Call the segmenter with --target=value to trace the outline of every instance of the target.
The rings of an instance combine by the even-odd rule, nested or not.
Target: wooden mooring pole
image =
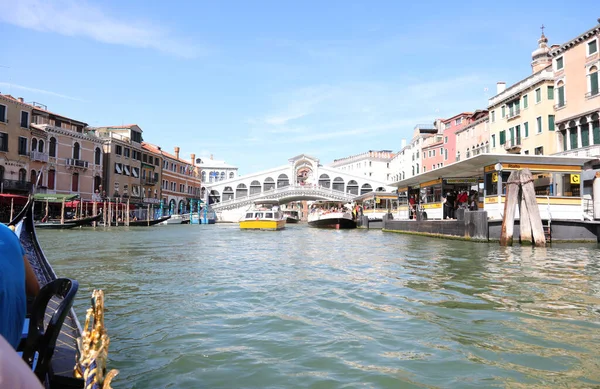
[[[531,230],[533,237],[533,244],[537,247],[544,247],[546,244],[546,240],[540,213],[536,198],[535,189],[532,175],[529,169],[527,168],[521,171],[520,179],[522,192],[523,192],[523,197],[527,210]]]
[[[520,181],[520,171],[516,170],[511,172],[506,185],[506,197],[504,209],[504,215],[502,225],[500,241],[500,246],[512,246],[513,242],[514,224],[515,211],[517,207]],[[497,189],[501,192],[501,187]]]

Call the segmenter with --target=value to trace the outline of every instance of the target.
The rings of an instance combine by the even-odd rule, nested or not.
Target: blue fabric
[[[23,260],[24,252],[19,240],[13,231],[3,224],[0,223],[0,334],[16,349],[20,340],[26,312],[25,269]]]

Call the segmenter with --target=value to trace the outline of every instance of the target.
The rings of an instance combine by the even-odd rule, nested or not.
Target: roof
[[[142,145],[142,149],[158,154],[162,154],[162,151],[160,147],[156,145],[145,142],[142,142],[141,147]]]
[[[127,124],[127,125],[107,126],[98,126],[94,128],[99,129],[130,129],[133,127],[137,127],[142,133],[143,131],[139,125],[135,124]]]
[[[356,197],[352,200],[355,201],[361,201],[368,200],[374,198],[391,198],[396,199],[398,195],[397,194],[397,193],[386,192],[376,191],[372,191]]]
[[[89,126],[88,125],[87,123],[77,120],[68,117],[63,115],[57,114],[53,112],[49,111],[38,106],[33,105],[29,103],[19,101],[19,100],[11,95],[5,94],[0,94],[0,96],[4,97],[17,103],[25,105],[29,107],[33,110],[35,110],[47,113],[58,117],[63,118],[75,123],[83,125],[85,127]]]
[[[497,163],[512,164],[540,164],[559,165],[576,166],[580,167],[595,158],[583,157],[557,156],[545,156],[510,154],[481,154],[474,157],[461,161],[424,173],[393,183],[389,184],[390,186],[401,187],[411,186],[444,177],[453,177],[460,178],[464,177],[483,176],[485,166],[493,165]]]
[[[461,117],[468,116],[472,115],[472,112],[463,112],[446,119],[442,119],[440,120],[444,123],[449,122],[457,118]]]
[[[586,40],[592,36],[600,34],[600,25],[598,24],[582,34],[581,34],[575,38],[570,40],[556,48],[550,51],[550,55],[554,57],[555,56]],[[598,21],[600,24],[600,19],[599,17]]]

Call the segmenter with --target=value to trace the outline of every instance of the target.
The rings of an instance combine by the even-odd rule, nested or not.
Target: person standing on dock
[[[0,333],[15,350],[20,342],[27,306],[27,296],[36,296],[39,291],[39,285],[19,240],[12,229],[0,223]]]

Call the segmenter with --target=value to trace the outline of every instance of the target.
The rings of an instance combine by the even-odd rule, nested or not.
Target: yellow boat
[[[244,217],[240,221],[240,228],[243,229],[268,230],[281,230],[285,228],[286,221],[286,217],[279,209],[279,202],[276,200],[260,200],[255,202],[254,206],[246,212]]]

